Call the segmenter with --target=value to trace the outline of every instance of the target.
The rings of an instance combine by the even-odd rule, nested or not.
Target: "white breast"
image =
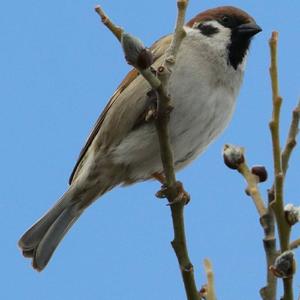
[[[199,36],[195,36],[193,32],[183,42],[177,58],[177,63],[170,81],[169,91],[174,102],[174,110],[171,115],[171,121],[170,125],[175,159],[178,168],[184,167],[187,163],[201,153],[224,129],[230,120],[235,106],[235,102],[242,80],[242,71],[233,69],[227,62],[227,48],[222,47],[214,49],[210,44],[204,43],[199,43]]]

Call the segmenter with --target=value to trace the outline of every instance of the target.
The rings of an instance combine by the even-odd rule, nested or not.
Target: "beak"
[[[237,33],[242,36],[251,37],[262,31],[261,27],[257,25],[257,24],[253,22],[254,23],[250,22],[252,23],[243,24],[237,27]]]

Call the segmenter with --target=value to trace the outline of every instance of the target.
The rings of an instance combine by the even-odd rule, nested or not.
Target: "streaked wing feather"
[[[113,104],[118,97],[122,92],[138,75],[138,73],[136,69],[132,69],[127,75],[121,83],[111,98],[98,118],[91,132],[88,137],[84,146],[80,152],[79,156],[70,176],[69,180],[69,184],[71,184],[76,171],[82,159],[86,153],[89,147],[97,134],[106,115],[106,114]]]
[[[112,106],[120,97],[123,92],[139,75],[138,71],[136,69],[132,69],[127,75],[121,83],[117,89],[98,118],[85,144],[80,153],[77,161],[70,176],[69,180],[69,184],[71,184],[73,180],[79,166],[81,162],[88,150],[94,139],[97,135],[106,116],[108,112]],[[163,55],[166,49],[170,43],[172,36],[170,35],[164,37],[153,44],[151,48],[154,58],[154,63]]]

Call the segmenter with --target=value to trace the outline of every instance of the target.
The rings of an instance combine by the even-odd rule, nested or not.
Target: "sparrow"
[[[44,269],[58,245],[72,225],[95,200],[118,185],[127,185],[151,179],[156,179],[163,183],[164,177],[157,134],[153,119],[145,117],[150,108],[155,107],[157,99],[148,82],[136,70],[132,69],[121,83],[99,117],[80,154],[69,181],[69,187],[56,204],[21,237],[19,244],[24,256],[31,258],[33,268],[39,271]],[[176,62],[171,74],[167,88],[174,107],[171,113],[169,122],[170,140],[173,149],[175,170],[177,171],[185,167],[204,151],[211,142],[224,130],[232,116],[240,87],[242,82],[246,59],[252,37],[262,30],[252,17],[241,9],[229,6],[225,6],[207,10],[198,14],[184,26],[185,35],[178,51]],[[173,35],[168,35],[155,42],[151,48],[154,60],[152,66],[154,70],[163,63],[166,50],[170,44]]]

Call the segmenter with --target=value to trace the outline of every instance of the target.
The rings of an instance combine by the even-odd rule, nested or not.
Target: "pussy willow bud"
[[[201,288],[199,292],[200,299],[204,299],[205,300],[207,296],[208,292],[208,288],[207,284],[204,284]]]
[[[225,165],[231,169],[237,169],[241,163],[242,164],[244,161],[244,153],[243,148],[240,147],[227,144],[226,144],[223,149],[223,157]]]
[[[246,195],[249,196],[251,196],[251,194],[248,187],[246,189],[245,187],[245,191],[244,189]]]
[[[251,173],[255,175],[259,178],[259,182],[265,182],[267,180],[268,176],[268,175],[267,171],[265,167],[260,165],[256,165],[258,166],[253,166],[251,169]]]
[[[290,278],[292,277],[296,270],[296,265],[294,257],[294,253],[291,251],[286,251],[281,254],[281,255],[277,257],[274,263],[274,265],[270,266],[270,269],[274,275],[274,276],[282,278]]]
[[[153,56],[151,51],[145,47],[141,40],[135,37],[128,33],[123,32],[121,38],[121,43],[125,56],[127,63],[139,69],[146,69],[152,65],[153,61]]]
[[[140,53],[137,60],[137,66],[141,69],[146,69],[150,67],[153,63],[153,56],[151,50],[147,48],[144,48]]]
[[[292,226],[293,225],[300,221],[300,207],[297,207],[292,204],[288,204],[284,207],[285,215],[286,219],[289,224],[290,225]]]

